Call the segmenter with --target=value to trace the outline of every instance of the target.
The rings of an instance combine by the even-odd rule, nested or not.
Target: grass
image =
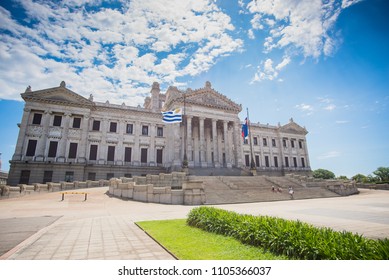
[[[266,251],[261,248],[243,244],[232,237],[228,237],[204,231],[186,224],[186,219],[179,219],[177,220],[149,221],[137,222],[138,225],[180,260],[279,260],[286,259],[286,257],[278,256]]]

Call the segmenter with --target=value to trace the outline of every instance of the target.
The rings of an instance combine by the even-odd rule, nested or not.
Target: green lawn
[[[286,259],[285,257],[277,256],[271,253],[265,251],[261,248],[245,245],[233,238],[211,233],[186,225],[186,219],[180,219],[178,220],[148,221],[135,223],[138,225],[180,260],[275,260]]]

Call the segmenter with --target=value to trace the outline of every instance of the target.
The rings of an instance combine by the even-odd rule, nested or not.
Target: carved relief
[[[62,128],[60,127],[50,127],[48,133],[48,137],[51,138],[56,138],[60,139],[62,136]]]
[[[42,126],[38,126],[32,125],[33,126],[28,126],[26,135],[32,137],[41,137],[43,134],[44,130]]]
[[[68,133],[68,137],[70,138],[77,139],[81,139],[81,130],[77,129],[69,129]]]

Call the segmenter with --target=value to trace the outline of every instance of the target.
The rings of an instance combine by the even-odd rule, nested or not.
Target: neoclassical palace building
[[[34,91],[29,86],[22,95],[25,105],[14,155],[10,163],[8,185],[69,181],[80,181],[106,179],[113,177],[128,177],[150,173],[157,174],[181,169],[186,154],[189,170],[234,170],[248,167],[253,163],[259,173],[281,175],[287,172],[311,172],[306,140],[307,130],[291,120],[285,125],[266,125],[250,122],[250,141],[242,138],[242,123],[238,116],[242,109],[240,105],[214,90],[208,81],[203,88],[183,91],[171,86],[165,93],[161,93],[158,82],[152,85],[150,96],[145,98],[144,106],[134,107],[93,101],[93,96],[85,98],[67,88],[64,81],[58,87]],[[176,108],[183,108],[184,114],[182,123],[163,123],[161,111],[173,110]]]

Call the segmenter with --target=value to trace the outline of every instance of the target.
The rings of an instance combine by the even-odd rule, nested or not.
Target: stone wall
[[[301,175],[293,174],[287,174],[286,176],[292,180],[297,182],[303,186],[309,188],[318,187],[325,188],[342,196],[346,196],[355,194],[359,193],[357,185],[353,181],[345,180],[327,180],[314,178]]]
[[[200,205],[205,203],[205,193],[203,188],[202,181],[192,179],[182,172],[172,172],[171,174],[147,175],[146,177],[120,178],[121,179],[114,178],[110,180],[109,194],[119,198],[130,199],[137,201],[156,203],[169,204]]]
[[[377,189],[375,190],[389,190],[389,184],[372,184],[368,183],[370,184],[364,183],[358,183],[356,184],[358,188]]]
[[[1,198],[15,197],[30,194],[36,194],[42,192],[49,192],[69,190],[84,188],[100,187],[109,186],[109,194],[115,197],[126,199],[131,199],[137,201],[166,204],[191,205],[200,205],[205,203],[205,194],[202,181],[196,180],[182,172],[173,172],[169,174],[162,173],[158,175],[136,176],[132,178],[113,178],[109,180],[89,181],[59,182],[50,182],[46,184],[39,183],[32,185],[20,184],[16,186],[1,186],[0,192]]]

